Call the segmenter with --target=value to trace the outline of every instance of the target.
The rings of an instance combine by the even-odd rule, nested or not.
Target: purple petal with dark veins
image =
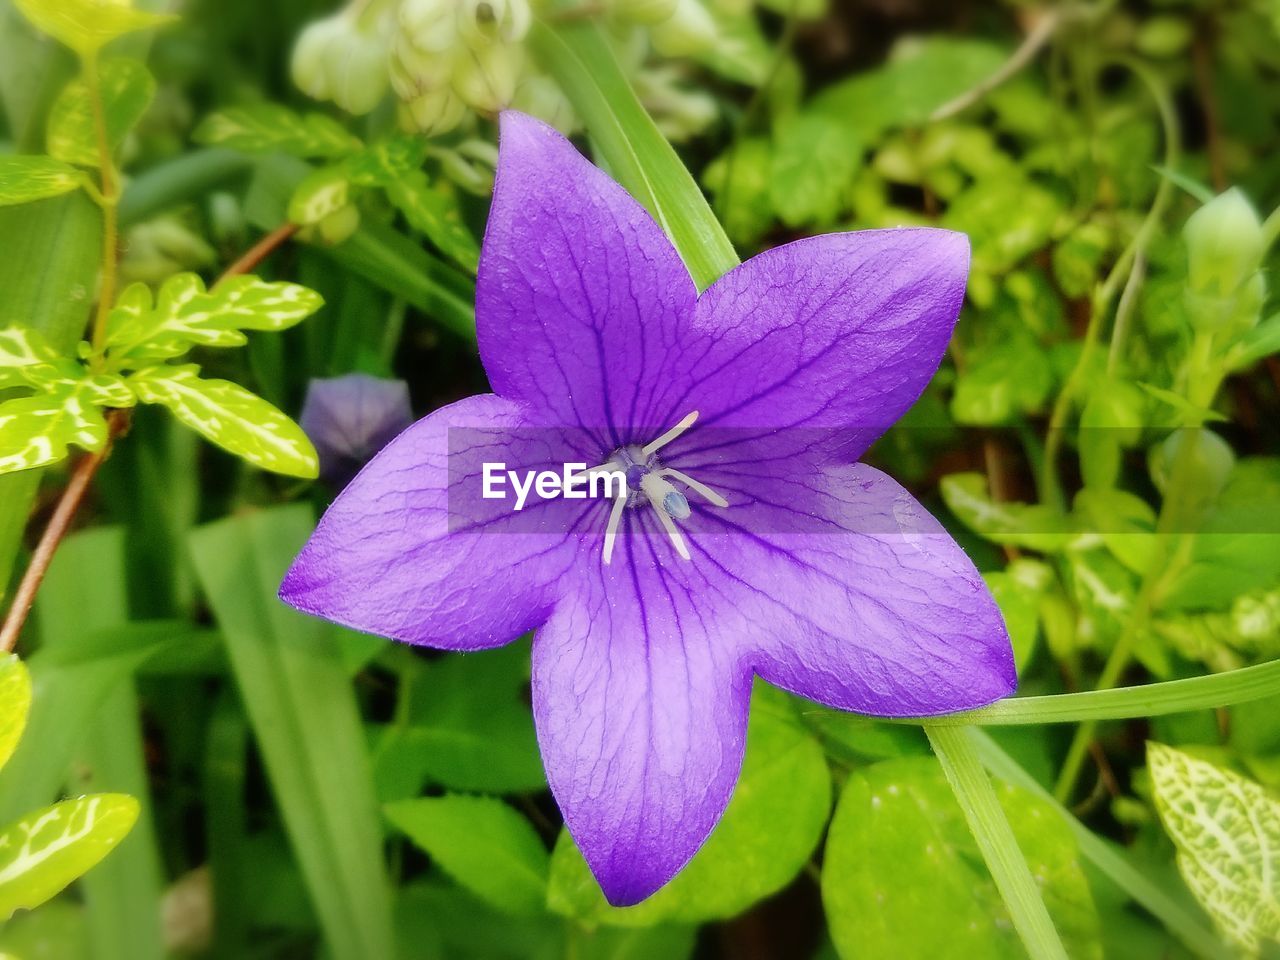
[[[434,412],[405,431],[380,453],[335,500],[285,577],[279,596],[297,608],[360,630],[410,642],[457,650],[479,649],[503,644],[545,621],[559,595],[559,580],[575,566],[579,545],[577,530],[585,517],[582,502],[546,500],[518,514],[507,500],[484,500],[468,492],[479,488],[480,463],[502,461],[518,469],[551,467],[561,455],[549,433],[526,430],[517,406],[491,395],[469,398]]]
[[[743,638],[753,668],[771,683],[830,706],[878,716],[922,716],[978,707],[1013,693],[1016,681],[1010,641],[999,610],[972,562],[939,523],[908,493],[886,475],[864,464],[803,472],[784,485],[766,481],[736,490],[724,479],[721,487],[733,506],[723,510],[699,507],[685,526],[690,532],[693,565],[704,571],[711,588],[703,601],[707,606],[740,610],[750,625]]]
[[[681,332],[689,329],[697,293],[688,272],[661,229],[637,202],[550,127],[511,110],[502,115],[499,166],[477,280],[477,332],[482,360],[496,394],[527,403],[550,426],[581,424],[595,430],[604,453],[628,442],[648,440],[644,429],[669,425],[653,419],[682,352]]]
[[[672,555],[665,543],[631,535],[608,568],[597,562],[586,568],[575,594],[565,599],[533,642],[533,698],[537,733],[550,784],[571,833],[611,903],[628,906],[645,898],[669,881],[699,849],[722,814],[740,772],[752,675],[739,650],[738,637],[747,624],[730,608],[709,609],[702,599],[702,573]]]

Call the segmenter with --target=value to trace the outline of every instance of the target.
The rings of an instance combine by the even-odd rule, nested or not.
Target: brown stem
[[[68,531],[92,479],[110,451],[113,438],[126,430],[130,413],[125,410],[112,410],[107,413],[108,439],[102,449],[86,456],[79,461],[34,552],[30,563],[19,585],[8,613],[0,630],[0,652],[11,652],[34,602],[37,591],[42,582],[58,546]]]
[[[230,277],[249,273],[255,269],[272,253],[292,237],[301,227],[296,223],[284,223],[266,235],[223,272],[216,283],[220,283]]]
[[[68,532],[93,478],[110,453],[114,440],[127,430],[131,417],[130,410],[112,409],[107,412],[108,436],[103,448],[84,457],[78,462],[39,541],[15,594],[14,599],[0,629],[0,654],[12,651],[55,553],[62,540]],[[269,233],[222,273],[214,285],[234,276],[249,273],[298,231],[298,224],[286,223]]]

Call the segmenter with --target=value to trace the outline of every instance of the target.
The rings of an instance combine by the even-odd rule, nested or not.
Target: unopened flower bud
[[[1264,240],[1260,219],[1250,202],[1238,188],[1232,188],[1209,201],[1189,218],[1183,231],[1188,251],[1188,277],[1191,288],[1200,293],[1221,296],[1234,294],[1258,269],[1263,252]]]
[[[404,0],[399,11],[399,21],[401,29],[401,36],[421,51],[440,53],[452,50],[458,42],[458,19],[457,0]]]
[[[713,46],[717,38],[716,26],[710,14],[699,0],[677,0],[676,9],[668,19],[656,25],[651,32],[652,42],[658,51],[668,56],[686,56],[704,52]]]
[[[466,50],[458,57],[453,76],[454,90],[463,101],[474,109],[484,112],[496,112],[509,106],[514,98],[521,67],[521,48],[514,45],[496,44]]]
[[[336,246],[349,238],[360,228],[360,215],[359,210],[355,204],[349,203],[325,217],[316,226],[319,234],[319,238],[325,245]]]
[[[450,86],[443,86],[403,101],[401,108],[401,125],[428,135],[435,135],[454,129],[462,119],[466,111],[465,105]]]
[[[413,421],[407,384],[399,380],[386,380],[362,374],[351,374],[337,378],[313,380],[309,383],[299,423],[319,454],[321,477],[339,487],[350,481],[364,464]]]
[[[1189,442],[1195,444],[1188,454],[1190,458],[1184,468],[1186,472],[1180,479],[1199,502],[1210,503],[1215,500],[1229,479],[1235,464],[1235,454],[1225,440],[1209,429],[1201,428],[1183,428],[1175,431],[1153,449],[1149,463],[1149,470],[1153,483],[1162,494],[1169,495],[1168,485],[1181,456],[1183,446]]]
[[[291,61],[291,73],[293,81],[300,90],[314,99],[323,100],[329,99],[332,94],[332,80],[328,67],[328,51],[335,42],[339,42],[346,30],[345,17],[341,14],[307,24],[295,43]]]
[[[512,43],[522,40],[527,33],[531,22],[531,11],[527,0],[460,0],[458,19],[459,33],[469,45],[474,46],[495,42]]]

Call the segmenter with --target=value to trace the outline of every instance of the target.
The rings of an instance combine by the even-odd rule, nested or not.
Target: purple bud
[[[331,379],[312,379],[309,384],[299,424],[317,449],[320,459],[320,474],[326,481],[342,487],[385,445],[413,421],[407,384],[400,380],[382,379],[364,374],[354,373]]]

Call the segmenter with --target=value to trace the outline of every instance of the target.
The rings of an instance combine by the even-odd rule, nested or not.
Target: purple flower
[[[403,381],[383,379],[360,373],[353,373],[335,378],[310,380],[299,423],[319,453],[322,477],[336,485],[345,484],[380,450],[413,421],[407,385]]]
[[[833,707],[884,716],[917,716],[975,707],[1007,695],[1016,686],[1011,648],[998,610],[967,555],[903,488],[855,458],[914,402],[941,361],[961,304],[968,265],[966,237],[937,229],[876,230],[815,237],[765,252],[730,272],[701,295],[662,230],[637,203],[549,127],[510,111],[502,117],[500,164],[479,273],[476,314],[481,357],[495,392],[437,410],[394,440],[334,503],[286,577],[280,595],[296,607],[362,630],[449,650],[489,649],[535,629],[532,670],[535,722],[549,782],[572,834],[611,903],[638,903],[671,879],[705,840],[726,806],[741,765],[752,676]],[[532,493],[522,509],[477,493],[484,463],[520,469],[575,463],[621,472],[629,482],[615,496],[583,499]]]

